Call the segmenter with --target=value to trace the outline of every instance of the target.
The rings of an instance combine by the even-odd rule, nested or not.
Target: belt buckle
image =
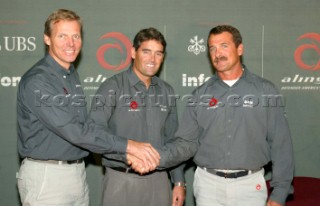
[[[225,180],[228,176],[228,172],[225,172],[224,175]]]

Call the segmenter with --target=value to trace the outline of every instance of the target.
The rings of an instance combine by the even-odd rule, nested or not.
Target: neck
[[[242,76],[243,72],[243,70],[241,66],[240,67],[234,70],[221,72],[217,72],[217,75],[223,80],[233,80],[238,79]]]
[[[151,77],[142,75],[142,74],[136,71],[136,69],[133,69],[134,72],[140,80],[141,81],[145,84],[146,88],[148,89],[151,83]]]
[[[69,70],[71,63],[70,63],[60,64],[62,63],[58,61],[60,60],[54,55],[50,52],[49,51],[50,56],[62,67],[66,70]]]
[[[151,83],[151,79],[148,81],[143,81],[147,89],[148,89]],[[142,81],[142,80],[141,79],[141,81]]]

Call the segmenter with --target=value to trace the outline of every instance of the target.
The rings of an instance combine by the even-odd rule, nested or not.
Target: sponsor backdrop
[[[90,95],[94,94],[101,83],[111,76],[127,68],[130,61],[129,50],[133,37],[140,29],[152,26],[157,28],[165,35],[168,45],[166,58],[160,76],[174,87],[177,94],[182,97],[207,80],[213,73],[207,55],[206,41],[208,32],[211,28],[219,24],[232,24],[240,30],[244,38],[245,53],[243,59],[248,69],[274,82],[285,97],[287,114],[292,133],[296,166],[295,175],[320,178],[320,149],[320,128],[318,123],[320,114],[320,29],[319,0],[288,0],[280,1],[246,0],[240,1],[218,0],[201,0],[197,1],[185,0],[138,0],[98,0],[94,1],[84,0],[55,1],[31,0],[0,0],[0,92],[1,98],[0,119],[1,123],[0,148],[0,205],[20,205],[15,176],[20,164],[16,146],[17,139],[16,122],[16,98],[17,86],[23,73],[44,55],[43,30],[45,21],[50,12],[59,8],[66,8],[76,11],[84,20],[84,45],[77,66],[87,98],[90,107]],[[99,156],[92,155],[86,168],[91,194],[91,205],[96,206],[100,203],[103,171],[99,163]],[[188,183],[186,205],[191,206],[195,205],[192,194],[192,187],[194,166],[190,162],[185,172]],[[185,102],[181,97],[177,102],[179,116]]]

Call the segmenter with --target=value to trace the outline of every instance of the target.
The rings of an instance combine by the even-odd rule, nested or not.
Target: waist
[[[229,178],[236,178],[243,177],[248,175],[253,174],[261,170],[263,168],[259,168],[252,170],[248,170],[244,169],[234,170],[216,169],[213,169],[204,167],[200,167],[200,168],[209,173],[220,177]]]
[[[142,176],[147,176],[155,173],[159,171],[155,170],[145,174],[142,174],[142,175],[135,171],[131,168],[117,167],[109,167],[110,169],[120,172],[128,174],[134,174]]]
[[[68,161],[62,160],[44,160],[34,159],[29,157],[25,158],[30,161],[41,163],[58,164],[56,165],[70,164],[68,165],[73,164],[80,164],[84,162],[83,158],[76,160],[66,160]]]

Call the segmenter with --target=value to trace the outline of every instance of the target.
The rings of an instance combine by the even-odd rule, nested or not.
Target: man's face
[[[243,53],[243,44],[239,44],[238,49],[233,41],[232,35],[228,32],[223,32],[223,33],[215,35],[210,35],[208,41],[209,51],[211,60],[213,65],[217,71],[218,72],[226,72],[234,70],[236,68],[240,68],[236,66],[242,65],[241,64],[240,57]]]
[[[164,58],[164,53],[162,44],[158,41],[154,40],[149,40],[142,42],[142,43],[138,49],[136,51],[133,47],[131,51],[131,56],[134,60],[133,67],[134,72],[136,73],[140,80],[145,81],[143,80],[149,79],[155,75],[159,70]]]
[[[53,25],[52,32],[50,37],[46,35],[44,37],[44,41],[49,47],[49,53],[60,65],[66,69],[69,69],[71,63],[75,61],[77,57],[80,52],[82,46],[81,29],[79,22],[75,21],[65,21],[63,20],[58,22]]]

